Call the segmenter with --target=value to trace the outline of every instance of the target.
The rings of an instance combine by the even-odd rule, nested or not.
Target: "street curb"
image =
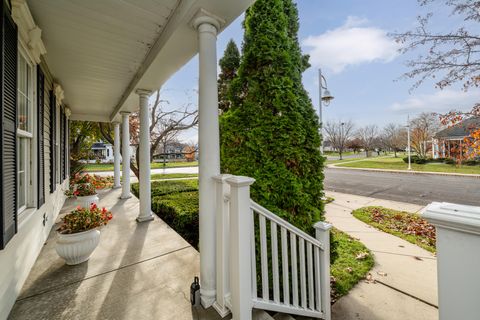
[[[352,170],[367,171],[384,172],[390,173],[411,174],[416,174],[423,175],[421,174],[429,175],[450,176],[467,177],[480,179],[480,174],[468,174],[456,173],[438,172],[422,171],[418,171],[396,170],[380,169],[370,168],[362,168],[342,167],[338,166],[335,164],[330,164],[326,166],[328,167],[327,168],[335,169]]]

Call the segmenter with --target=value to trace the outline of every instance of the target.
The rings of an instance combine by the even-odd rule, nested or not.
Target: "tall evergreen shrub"
[[[221,163],[223,172],[253,177],[257,180],[252,187],[252,199],[304,230],[311,232],[313,223],[321,218],[323,207],[321,199],[323,195],[323,158],[319,153],[320,142],[318,119],[314,111],[313,106],[302,84],[302,73],[308,66],[308,56],[302,56],[297,36],[298,28],[298,12],[291,0],[258,0],[247,10],[244,25],[245,30],[242,55],[237,77],[233,81],[230,89],[231,109],[223,114],[220,120],[221,128]]]

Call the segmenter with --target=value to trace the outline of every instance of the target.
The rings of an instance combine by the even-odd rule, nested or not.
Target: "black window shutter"
[[[64,120],[64,112],[62,107],[60,110],[60,137],[60,157],[59,161],[60,169],[60,182],[62,182],[64,177],[64,173],[65,169],[64,164],[64,151],[65,147],[64,138],[64,134],[65,130],[64,129],[65,125]]]
[[[2,142],[0,148],[0,163],[1,167],[0,174],[0,200],[1,204],[0,221],[1,234],[0,241],[0,249],[3,249],[17,231],[17,144],[16,140],[17,116],[17,29],[4,2],[1,8],[2,19],[1,24],[1,54],[0,58],[1,78],[1,107],[0,138]]]
[[[63,155],[63,179],[66,179],[67,177],[67,165],[68,157],[67,159],[68,151],[68,135],[67,137],[68,131],[68,121],[65,111],[63,114],[64,127],[63,125],[64,132],[63,135],[63,145],[64,147],[62,157]]]
[[[69,154],[70,147],[69,136],[69,120],[67,116],[65,114],[65,146],[66,144],[65,151],[65,179],[70,176],[69,167],[69,159],[70,161]]]
[[[45,76],[39,65],[37,68],[37,103],[38,109],[37,138],[38,146],[37,150],[38,176],[38,196],[37,207],[40,208],[45,202],[45,190],[44,175],[45,169],[44,150],[45,152],[44,143],[44,84]]]
[[[50,93],[50,193],[54,192],[56,188],[56,99],[53,89]]]

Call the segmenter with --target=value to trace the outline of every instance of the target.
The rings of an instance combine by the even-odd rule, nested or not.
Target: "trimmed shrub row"
[[[420,157],[417,155],[412,155],[411,158],[411,162],[416,164],[437,163],[442,163],[454,165],[457,162],[453,159],[449,158],[435,158],[437,159],[429,158],[424,158]],[[470,166],[480,165],[480,160],[479,160],[472,159],[463,161],[464,166],[465,165]],[[408,163],[408,157],[404,157],[403,160],[406,163]]]
[[[156,197],[152,197],[152,210],[164,221],[184,238],[188,242],[193,246],[198,249],[199,235],[199,215],[198,217],[199,208],[198,191],[192,191],[190,192],[178,192]]]
[[[152,211],[184,238],[188,242],[197,249],[199,240],[198,231],[199,223],[198,214],[199,210],[198,199],[198,180],[191,180],[163,181],[155,181],[151,183]],[[139,194],[139,184],[136,183],[132,185],[132,191],[138,198]]]

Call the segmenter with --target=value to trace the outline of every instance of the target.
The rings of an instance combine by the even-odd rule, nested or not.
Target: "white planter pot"
[[[84,208],[89,208],[92,203],[98,204],[99,199],[96,193],[95,195],[85,196],[77,196],[76,204],[81,207]]]
[[[64,234],[58,233],[58,237],[56,246],[56,250],[59,256],[64,259],[67,265],[74,265],[79,264],[88,260],[90,256],[99,243],[100,237],[100,231],[95,229],[73,234]]]

